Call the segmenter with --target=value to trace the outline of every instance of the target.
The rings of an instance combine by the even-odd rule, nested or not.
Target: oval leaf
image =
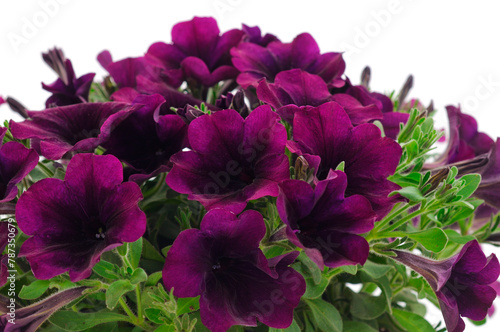
[[[94,326],[101,324],[110,322],[125,321],[129,322],[129,318],[126,316],[110,312],[105,312],[83,313],[67,310],[62,310],[64,311],[59,311],[53,314],[49,320],[53,324],[58,326],[68,331],[84,331]]]
[[[106,292],[106,306],[111,310],[115,308],[120,298],[126,293],[135,289],[135,286],[131,284],[129,280],[119,280],[112,283],[108,288]]]
[[[416,314],[406,311],[394,308],[393,311],[393,316],[403,327],[409,331],[416,332],[435,332],[435,330],[429,322],[428,322],[422,317]]]
[[[436,253],[440,252],[445,248],[448,241],[448,238],[446,234],[442,229],[436,228],[426,230],[422,231],[413,233],[407,233],[407,236],[411,239],[421,244],[428,250]]]
[[[336,308],[331,304],[321,299],[316,299],[312,300],[305,300],[311,310],[314,321],[313,323],[322,331],[327,332],[341,332],[343,329],[343,323],[340,314]]]
[[[24,285],[21,290],[19,294],[19,298],[29,300],[36,299],[43,295],[47,289],[48,289],[51,282],[50,280],[37,280],[32,283],[28,285]]]

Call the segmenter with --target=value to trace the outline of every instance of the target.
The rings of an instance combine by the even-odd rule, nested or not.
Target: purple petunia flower
[[[467,243],[457,255],[442,261],[435,261],[403,251],[393,250],[397,255],[394,259],[410,267],[424,277],[437,295],[448,331],[453,332],[462,332],[465,328],[465,324],[460,316],[467,317],[473,320],[479,321],[485,318],[496,296],[496,292],[490,285],[496,281],[500,274],[500,265],[495,255],[485,256],[476,240]]]
[[[271,42],[275,41],[279,41],[279,39],[274,35],[267,33],[263,36],[262,36],[260,28],[258,26],[252,27],[242,24],[242,30],[245,34],[243,38],[243,41],[252,43],[257,44],[261,46],[266,46]]]
[[[130,115],[114,128],[109,137],[103,144],[107,154],[112,154],[131,167],[127,171],[130,175],[129,179],[139,183],[162,172],[170,170],[169,160],[172,155],[186,146],[187,125],[179,115],[172,114],[164,98],[159,95],[140,95],[134,99],[132,105],[137,108]]]
[[[73,69],[71,61],[65,57],[61,49],[55,48],[50,50],[42,55],[45,62],[58,74],[59,78],[53,83],[49,85],[42,83],[42,88],[52,93],[52,96],[47,99],[46,104],[46,108],[70,105],[87,102],[92,82],[95,75],[94,73],[90,73],[77,78]]]
[[[303,248],[308,256],[322,269],[324,265],[334,268],[345,265],[365,264],[369,251],[369,244],[364,238],[358,235],[369,231],[373,228],[376,216],[369,201],[361,195],[355,195],[345,198],[344,194],[347,187],[347,178],[344,172],[331,170],[326,179],[318,182],[314,189],[305,181],[295,180],[287,180],[280,183],[280,193],[277,199],[277,208],[281,219],[287,226],[286,233],[291,242],[297,246]]]
[[[346,197],[358,194],[365,196],[370,202],[379,219],[386,215],[400,198],[396,196],[388,197],[391,192],[401,188],[386,178],[394,173],[402,154],[401,146],[390,138],[382,137],[379,129],[374,124],[362,124],[354,128],[347,114],[337,103],[331,102],[307,111],[303,110],[295,113],[293,128],[293,140],[288,143],[289,149],[294,153],[304,156],[311,168],[314,168],[317,180],[325,180],[331,169],[336,169],[339,164],[345,163],[344,169],[347,176],[347,182]]]
[[[250,86],[257,87],[260,79],[265,78],[270,82],[273,82],[277,74],[282,71],[297,68],[319,76],[327,83],[329,87],[342,87],[345,81],[341,78],[345,69],[345,64],[341,53],[329,53],[321,54],[318,45],[311,35],[307,33],[299,34],[291,43],[283,43],[279,41],[270,42],[266,47],[250,42],[243,42],[231,50],[232,60],[235,67],[241,72],[238,76],[237,81],[244,89]]]
[[[289,326],[293,319],[293,310],[298,304],[306,288],[304,278],[290,266],[297,256],[299,252],[291,252],[268,260],[259,248],[260,241],[265,236],[266,228],[262,216],[257,211],[247,210],[238,217],[234,213],[221,209],[215,209],[208,212],[201,222],[200,229],[191,229],[181,232],[168,252],[163,272],[163,281],[168,290],[173,289],[174,295],[180,297],[194,297],[200,295],[200,311],[202,323],[214,332],[224,332],[233,325],[256,326],[257,320],[271,327],[283,329]]]
[[[228,31],[221,35],[217,23],[214,18],[206,17],[195,17],[191,20],[179,23],[174,26],[172,30],[172,44],[168,44],[161,42],[156,43],[150,46],[145,58],[154,58],[166,71],[166,75],[178,75],[180,74],[172,74],[176,72],[183,73],[183,77],[188,81],[194,81],[204,86],[209,87],[223,80],[236,78],[238,70],[232,66],[229,50],[240,42],[244,35],[243,31],[236,29]]]
[[[208,209],[219,207],[238,213],[244,209],[248,201],[265,196],[278,196],[278,182],[289,178],[289,163],[285,151],[287,136],[286,128],[279,123],[279,116],[268,106],[264,105],[257,108],[245,119],[235,110],[222,110],[209,115],[204,115],[192,121],[188,130],[188,137],[191,151],[183,151],[172,156],[173,167],[167,176],[167,183],[171,188],[180,193],[189,194],[189,199],[198,200]]]
[[[4,104],[5,103],[7,102],[0,96],[0,105]]]
[[[475,171],[481,175],[481,183],[477,189],[473,194],[473,196],[484,200],[486,204],[495,209],[492,212],[490,209],[490,215],[495,214],[500,208],[500,138],[497,138],[496,142],[492,146],[490,152],[487,154],[488,160],[487,164]]]
[[[270,83],[265,79],[260,80],[257,89],[257,94],[260,100],[269,104],[275,108],[285,122],[293,124],[293,115],[299,110],[304,109],[306,110],[320,105],[330,101],[334,101],[340,104],[348,114],[353,124],[357,125],[382,118],[382,112],[374,105],[364,106],[354,98],[346,94],[341,94],[331,95],[326,84],[320,76],[311,74],[300,69],[291,69],[293,70],[283,71],[277,74],[274,83]]]
[[[130,104],[111,102],[104,103],[88,103],[52,108],[41,111],[28,111],[30,118],[22,122],[10,121],[11,134],[17,139],[32,139],[33,146],[40,154],[49,159],[58,160],[68,153],[85,152],[92,151],[109,137],[110,131],[134,109]]]
[[[146,215],[138,208],[138,201],[142,199],[142,194],[137,184],[132,182],[123,182],[123,170],[120,161],[112,156],[99,156],[91,154],[78,154],[71,159],[68,165],[64,181],[53,178],[42,179],[34,184],[22,194],[17,204],[16,217],[20,229],[31,237],[23,243],[19,255],[27,258],[36,279],[48,279],[68,271],[71,281],[75,282],[87,278],[92,273],[92,268],[100,259],[101,254],[121,245],[125,242],[134,242],[144,234],[146,227]]]
[[[2,142],[7,129],[8,128],[0,128],[0,203],[11,201],[17,196],[18,192],[17,184],[21,182],[24,177],[38,164],[39,157],[35,150],[26,148],[23,144],[16,142],[8,142],[4,144]]]

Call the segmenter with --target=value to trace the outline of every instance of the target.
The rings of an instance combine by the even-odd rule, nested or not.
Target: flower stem
[[[134,325],[137,321],[138,323],[138,319],[133,313],[124,300],[123,297],[120,297],[119,302],[122,307],[127,314],[134,323]]]
[[[136,286],[135,293],[136,291],[137,310],[138,323],[141,324],[145,323],[144,322],[143,311],[141,300],[140,284],[137,284]]]

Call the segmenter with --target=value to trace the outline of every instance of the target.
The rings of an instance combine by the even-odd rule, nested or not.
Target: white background
[[[464,112],[470,113],[478,119],[480,129],[495,138],[500,135],[500,32],[499,5],[494,1],[420,1],[416,0],[338,1],[205,0],[191,1],[152,0],[148,1],[48,0],[0,0],[0,96],[13,96],[34,111],[42,108],[49,93],[41,89],[40,82],[52,83],[57,77],[42,61],[41,53],[54,46],[62,47],[72,62],[78,76],[91,72],[96,72],[99,80],[105,73],[96,60],[96,55],[106,48],[111,52],[115,60],[130,56],[141,56],[154,41],[170,41],[170,30],[175,23],[190,19],[194,16],[214,16],[218,21],[221,31],[241,27],[241,23],[260,26],[262,31],[274,33],[283,41],[291,41],[298,33],[309,32],[314,36],[323,52],[334,51],[346,51],[347,65],[346,74],[357,84],[363,66],[369,65],[372,70],[371,89],[383,92],[399,89],[409,74],[414,74],[414,87],[409,96],[420,98],[426,106],[433,99],[444,128],[446,126],[443,110],[447,104],[461,104]],[[468,326],[466,331],[497,331],[500,319],[497,314],[488,325],[478,328]],[[0,119],[17,118],[5,104],[0,109]],[[439,319],[438,312],[430,316],[433,322]],[[493,252],[488,246],[486,252]]]

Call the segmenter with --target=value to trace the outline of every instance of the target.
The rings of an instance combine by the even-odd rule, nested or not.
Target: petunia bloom
[[[174,296],[183,297],[195,297],[200,295],[200,311],[202,323],[214,332],[224,332],[233,325],[256,326],[257,320],[271,327],[282,329],[287,328],[293,321],[293,310],[298,304],[305,291],[305,282],[302,276],[290,267],[299,253],[292,252],[268,260],[258,247],[267,230],[261,214],[253,210],[247,210],[239,216],[224,209],[213,209],[206,214],[201,223],[200,229],[188,229],[179,234],[168,253],[163,270],[163,279],[166,289],[173,289]]]
[[[358,194],[365,196],[370,202],[379,219],[386,215],[395,203],[400,199],[396,196],[388,197],[391,192],[399,189],[400,187],[387,179],[397,168],[402,152],[400,145],[390,138],[382,137],[379,129],[374,124],[362,124],[354,128],[347,114],[337,103],[331,102],[312,109],[299,111],[295,114],[293,128],[293,140],[288,143],[289,149],[300,156],[304,156],[311,168],[314,168],[317,181],[326,179],[331,169],[335,170],[343,161],[347,180],[346,197]]]
[[[500,273],[500,263],[494,254],[486,257],[476,240],[467,243],[457,255],[442,261],[435,261],[403,251],[393,250],[397,255],[394,259],[410,267],[424,277],[437,295],[448,331],[453,332],[461,332],[466,328],[461,316],[477,321],[483,320],[497,295],[495,290],[490,285],[498,280]]]
[[[138,201],[142,199],[142,194],[138,185],[132,182],[123,182],[123,172],[121,162],[113,156],[99,156],[91,154],[78,154],[71,159],[68,165],[64,181],[53,178],[42,179],[34,184],[22,194],[17,204],[16,217],[19,228],[30,237],[22,245],[19,255],[27,258],[36,279],[48,279],[68,271],[71,281],[75,282],[89,277],[93,267],[100,259],[101,254],[121,245],[125,242],[135,242],[144,234],[146,227],[146,215],[138,208]]]
[[[17,139],[32,139],[33,146],[40,154],[49,159],[58,160],[68,153],[91,152],[109,137],[111,130],[135,108],[125,103],[105,102],[107,103],[88,103],[52,108],[41,111],[28,111],[30,118],[22,122],[10,122],[12,135]]]
[[[17,184],[21,182],[24,177],[27,176],[30,171],[34,169],[38,162],[39,157],[35,150],[26,148],[23,144],[16,142],[9,142],[2,144],[7,128],[0,128],[0,203],[11,201],[17,196],[18,192]]]
[[[180,193],[189,194],[188,198],[199,201],[208,209],[220,207],[239,213],[244,209],[248,201],[265,196],[278,196],[278,182],[289,178],[289,163],[285,151],[287,136],[286,128],[279,122],[279,117],[268,105],[257,107],[245,120],[236,110],[226,110],[218,111],[209,115],[204,115],[192,121],[188,129],[188,138],[191,151],[182,151],[172,156],[171,161],[173,166],[166,179],[168,185],[174,190]]]
[[[307,33],[299,34],[291,43],[283,43],[279,41],[270,42],[266,47],[250,42],[243,42],[231,50],[232,60],[235,67],[241,72],[238,76],[237,81],[242,87],[246,89],[250,86],[257,87],[260,79],[265,78],[270,82],[274,82],[276,75],[282,71],[297,68],[319,76],[327,83],[329,87],[342,87],[345,81],[341,78],[345,69],[345,64],[341,53],[329,53],[321,54],[318,45],[311,35]]]
[[[481,181],[479,186],[473,194],[473,196],[484,200],[486,204],[495,209],[494,211],[490,211],[490,214],[495,214],[500,208],[500,138],[497,139],[486,156],[488,160],[484,166],[475,171],[481,175]]]
[[[103,144],[107,154],[112,154],[128,165],[127,172],[129,179],[139,183],[162,172],[170,170],[169,160],[172,155],[186,146],[187,125],[179,115],[172,114],[164,98],[157,94],[152,96],[140,95],[133,100],[132,105],[136,109],[125,119],[117,125]]]
[[[154,58],[167,71],[166,74],[175,75],[176,71],[183,73],[183,77],[188,81],[193,81],[204,86],[209,87],[223,80],[236,78],[238,70],[232,66],[229,50],[240,42],[244,35],[243,31],[236,29],[228,31],[221,35],[217,23],[214,18],[206,17],[194,17],[192,20],[178,23],[172,28],[172,44],[168,44],[161,42],[156,43],[150,46],[145,58]]]
[[[55,48],[50,50],[42,55],[45,62],[58,74],[59,78],[53,83],[49,85],[42,83],[42,88],[52,93],[52,96],[47,99],[46,104],[46,108],[70,105],[87,102],[92,82],[95,75],[94,73],[90,73],[77,78],[73,69],[71,61],[65,57],[61,49]]]
[[[275,108],[285,122],[293,124],[293,115],[299,110],[318,106],[330,101],[334,101],[340,104],[348,114],[351,120],[354,125],[382,119],[382,112],[374,105],[364,106],[354,98],[346,94],[341,94],[331,95],[327,85],[320,76],[309,73],[300,69],[291,69],[277,74],[273,83],[269,83],[266,79],[262,79],[257,87],[257,94],[260,100],[269,104]]]
[[[242,30],[245,34],[243,38],[243,42],[244,41],[260,45],[261,46],[267,46],[270,42],[277,41],[278,41],[278,38],[274,35],[267,33],[263,36],[262,36],[260,28],[258,26],[252,27],[242,24]]]
[[[369,231],[373,228],[376,216],[369,201],[361,195],[354,195],[345,198],[344,194],[347,187],[347,178],[344,172],[332,170],[325,180],[319,181],[313,189],[307,182],[299,180],[287,180],[280,183],[280,193],[277,199],[277,207],[281,220],[287,225],[286,232],[288,237],[293,244],[304,249],[305,253],[322,269],[325,265],[332,268],[347,265],[365,264],[369,251],[369,244],[363,237],[358,235]]]

